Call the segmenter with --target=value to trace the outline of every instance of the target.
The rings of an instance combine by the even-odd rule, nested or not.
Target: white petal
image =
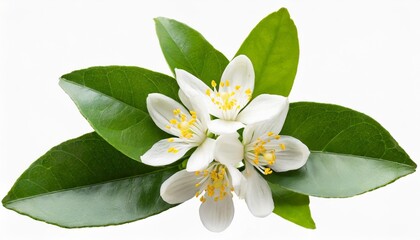
[[[186,114],[189,119],[191,116],[187,110],[181,104],[170,98],[162,94],[157,93],[153,93],[148,95],[147,100],[146,98],[148,112],[152,119],[159,128],[168,133],[179,137],[179,130],[172,128],[168,129],[169,121],[174,118],[173,110],[180,109],[182,113]]]
[[[281,150],[278,152],[276,152],[276,160],[274,165],[270,166],[273,170],[277,172],[281,172],[298,169],[305,165],[309,156],[310,152],[306,145],[299,140],[295,138],[288,136],[281,136],[279,142],[284,144],[285,150]]]
[[[247,107],[241,111],[237,117],[237,121],[238,120],[245,124],[252,124],[257,122],[264,121],[270,119],[279,114],[288,106],[288,102],[287,98],[279,95],[261,94],[251,101]]]
[[[254,168],[251,164],[247,164],[244,173],[245,177],[247,181],[247,185],[245,198],[248,208],[253,215],[257,217],[266,217],[272,212],[274,208],[274,204],[271,190],[268,184],[258,172]]]
[[[148,150],[145,154],[140,157],[142,162],[145,164],[153,166],[160,166],[169,164],[174,162],[178,160],[184,156],[187,151],[194,147],[191,144],[187,143],[181,139],[177,138],[172,138],[168,139],[164,139],[159,141],[153,145],[151,149]],[[173,150],[175,151],[170,151],[170,149]]]
[[[239,129],[244,127],[244,126],[241,122],[235,121],[230,121],[219,119],[215,119],[217,120],[213,120],[208,123],[208,127],[209,131],[217,135],[233,133],[235,132]]]
[[[205,169],[214,158],[215,140],[210,138],[206,138],[206,140],[193,152],[188,161],[186,169],[188,172],[192,172],[201,170]]]
[[[207,199],[204,203],[201,204],[199,211],[201,220],[204,226],[209,230],[213,232],[220,232],[226,229],[231,223],[233,219],[234,213],[234,207],[231,195],[227,195],[223,200],[215,201],[211,198]]]
[[[245,178],[241,172],[233,166],[231,166],[227,165],[228,171],[230,176],[230,180],[235,192],[239,198],[244,198],[246,193],[247,186],[247,182]]]
[[[160,194],[163,200],[168,203],[172,204],[176,204],[181,203],[193,197],[196,193],[198,189],[194,185],[199,182],[199,178],[194,173],[188,172],[185,170],[181,170],[173,175],[164,182],[161,186],[160,190]]]
[[[197,96],[194,96],[190,98],[191,102],[191,106],[190,110],[192,110],[196,112],[197,113],[197,117],[200,121],[202,124],[202,130],[207,132],[208,124],[210,121],[210,117],[208,109],[205,104],[201,98]]]
[[[221,81],[224,82],[229,79],[229,85],[227,88],[226,86],[221,88],[219,86],[219,92],[229,92],[234,91],[236,86],[240,86],[240,88],[236,93],[238,103],[241,107],[245,106],[249,99],[248,95],[245,92],[246,90],[253,91],[254,87],[255,75],[252,63],[249,58],[244,55],[239,55],[232,60],[228,65],[224,71],[222,75]]]
[[[176,79],[178,84],[180,88],[187,98],[197,97],[201,98],[202,101],[206,106],[209,112],[213,115],[219,117],[221,116],[221,112],[212,102],[210,97],[206,95],[207,90],[213,91],[204,83],[199,79],[193,75],[183,70],[179,69],[175,69]]]
[[[191,110],[192,109],[192,105],[189,99],[181,89],[179,89],[178,94],[179,97],[181,101],[187,108]]]
[[[232,133],[234,134],[228,134],[219,136],[216,140],[215,153],[215,159],[221,163],[228,166],[235,166],[243,159],[244,155],[244,147],[238,138],[238,134],[236,133]]]
[[[256,140],[259,137],[261,137],[269,132],[271,132],[275,134],[278,134],[281,130],[283,126],[288,112],[289,106],[288,102],[285,107],[282,111],[270,119],[252,124],[247,125],[244,130],[243,135],[243,141],[245,145]]]

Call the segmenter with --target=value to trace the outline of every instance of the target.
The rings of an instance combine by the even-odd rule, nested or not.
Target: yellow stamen
[[[210,96],[211,92],[210,89],[207,89],[206,91],[206,95],[209,96]]]
[[[245,92],[246,95],[251,95],[252,93],[251,89],[248,88]]]
[[[242,87],[240,85],[236,85],[235,87],[235,91],[236,89],[237,91]]]
[[[225,82],[226,87],[229,87],[230,86],[230,82],[231,81],[227,80]]]
[[[283,144],[280,144],[280,147],[283,151],[287,149],[286,148],[285,144],[281,143]]]
[[[273,171],[269,168],[265,168],[264,170],[264,174],[267,175],[271,174]]]
[[[179,152],[179,150],[173,147],[170,147],[168,150],[168,152],[172,153],[176,154],[175,153]]]
[[[211,86],[214,88],[218,85],[216,83],[213,79],[211,82]]]
[[[170,138],[166,140],[169,142],[174,142],[174,138]]]

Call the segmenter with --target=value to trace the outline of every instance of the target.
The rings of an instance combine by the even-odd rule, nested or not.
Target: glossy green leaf
[[[311,229],[315,229],[316,227],[315,223],[312,218],[309,206],[309,196],[293,192],[283,188],[276,184],[269,184],[272,191],[275,208],[273,212],[278,215],[285,219],[303,227]]]
[[[67,141],[53,148],[31,165],[19,178],[2,202],[5,207],[38,220],[69,228],[120,224],[148,217],[157,214],[170,208],[175,205],[169,205],[160,198],[160,184],[179,169],[175,166],[164,168],[155,168],[136,162],[122,154],[107,143],[95,133],[90,133],[75,139]]]
[[[227,58],[213,47],[200,33],[184,24],[174,20],[161,17],[155,19],[157,36],[158,36],[161,48],[168,64],[173,72],[175,68],[182,69],[194,75],[209,85],[210,85],[211,80],[220,80],[222,74],[228,63]]]
[[[270,181],[290,190],[307,195],[323,197],[351,197],[381,187],[415,171],[416,165],[386,130],[377,122],[364,114],[337,105],[304,102],[291,104],[285,124],[281,133],[298,138],[310,148],[311,154],[306,165],[299,170],[275,174],[265,177]]]
[[[292,88],[297,69],[299,57],[299,45],[297,31],[296,27],[287,10],[283,8],[278,11],[271,14],[262,20],[250,33],[241,46],[236,55],[244,54],[250,58],[253,64],[255,72],[255,83],[254,96],[264,93],[268,93],[288,96]]]
[[[99,135],[109,142],[110,144],[128,156],[139,161],[141,155],[147,151],[155,142],[168,136],[153,123],[148,113],[146,105],[146,98],[149,93],[161,93],[177,100],[178,85],[174,79],[165,75],[136,67],[111,66],[107,67],[94,67],[77,71],[64,75],[60,80],[60,85],[76,104],[80,111]]]

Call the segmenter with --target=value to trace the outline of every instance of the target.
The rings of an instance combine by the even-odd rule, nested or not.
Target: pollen
[[[189,139],[193,137],[193,133],[194,133],[191,129],[194,124],[196,123],[197,119],[197,114],[196,112],[191,110],[189,113],[191,114],[191,117],[188,116],[179,109],[175,109],[173,110],[174,118],[169,120],[169,125],[166,126],[167,129],[171,129],[173,127],[179,130],[180,134],[180,137]]]
[[[267,175],[271,174],[273,171],[269,168],[265,168],[264,170],[264,174]]]
[[[166,141],[170,142],[174,142],[174,138],[170,138]]]
[[[269,136],[271,136],[275,133],[271,132],[268,132],[267,135]]]
[[[245,94],[249,96],[250,94],[251,96],[252,92],[250,88],[248,88],[245,92]]]
[[[167,151],[170,153],[174,153],[174,154],[179,152],[179,150],[173,147],[170,147]]]
[[[237,91],[242,87],[240,85],[236,85],[235,88],[236,92]]]
[[[211,93],[210,89],[207,89],[206,91],[206,95],[209,96],[211,95]]]
[[[286,148],[285,144],[281,143],[283,144],[280,144],[280,147],[283,151],[287,149]]]
[[[226,87],[229,87],[230,86],[230,82],[231,81],[227,80],[225,82]]]
[[[213,79],[211,82],[211,86],[214,88],[218,85],[216,83]]]
[[[220,164],[212,164],[208,169],[201,171],[197,171],[195,172],[198,177],[202,179],[195,185],[199,189],[194,196],[198,197],[204,190],[205,193],[200,199],[203,203],[203,199],[210,199],[214,201],[220,201],[224,199],[232,190],[233,192],[233,187],[230,182],[227,171],[224,165]]]

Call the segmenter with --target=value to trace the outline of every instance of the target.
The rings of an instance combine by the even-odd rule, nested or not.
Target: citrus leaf
[[[416,165],[386,130],[376,121],[364,114],[341,106],[326,104],[304,102],[291,104],[287,118],[281,134],[296,137],[308,146],[311,151],[308,161],[300,170],[272,174],[266,177],[267,180],[292,191],[307,195],[322,197],[349,197],[379,188],[415,171]]]
[[[292,88],[298,65],[299,55],[299,45],[297,31],[296,27],[287,10],[283,8],[278,11],[271,14],[259,22],[242,44],[236,55],[242,54],[248,56],[251,60],[253,64],[255,72],[255,87],[254,92],[255,96],[264,93],[268,93],[288,96]]]
[[[156,28],[156,32],[159,39],[160,45],[166,60],[173,73],[175,68],[182,69],[194,75],[210,86],[212,80],[220,80],[222,74],[228,63],[228,61],[226,57],[212,46],[200,33],[186,25],[175,20],[161,17],[155,19]]]
[[[60,226],[69,228],[99,226],[120,224],[137,220],[157,214],[174,206],[163,201],[160,196],[160,184],[179,169],[176,165],[164,168],[154,168],[132,160],[115,149],[95,133],[91,133],[63,143],[53,148],[33,163],[19,178],[2,202],[5,207],[38,220]]]
[[[315,229],[316,227],[314,220],[312,218],[309,206],[310,201],[308,196],[293,192],[283,188],[278,185],[274,184],[269,184],[272,191],[275,208],[272,212],[283,218],[300,226],[310,229]]]
[[[161,93],[178,101],[178,85],[174,79],[165,75],[136,67],[114,66],[96,67],[75,71],[61,77],[59,84],[75,103],[82,114],[88,121],[98,134],[118,150],[135,160],[140,161],[140,156],[148,150],[156,142],[169,136],[154,124],[148,113],[146,105],[146,99],[149,93]]]

